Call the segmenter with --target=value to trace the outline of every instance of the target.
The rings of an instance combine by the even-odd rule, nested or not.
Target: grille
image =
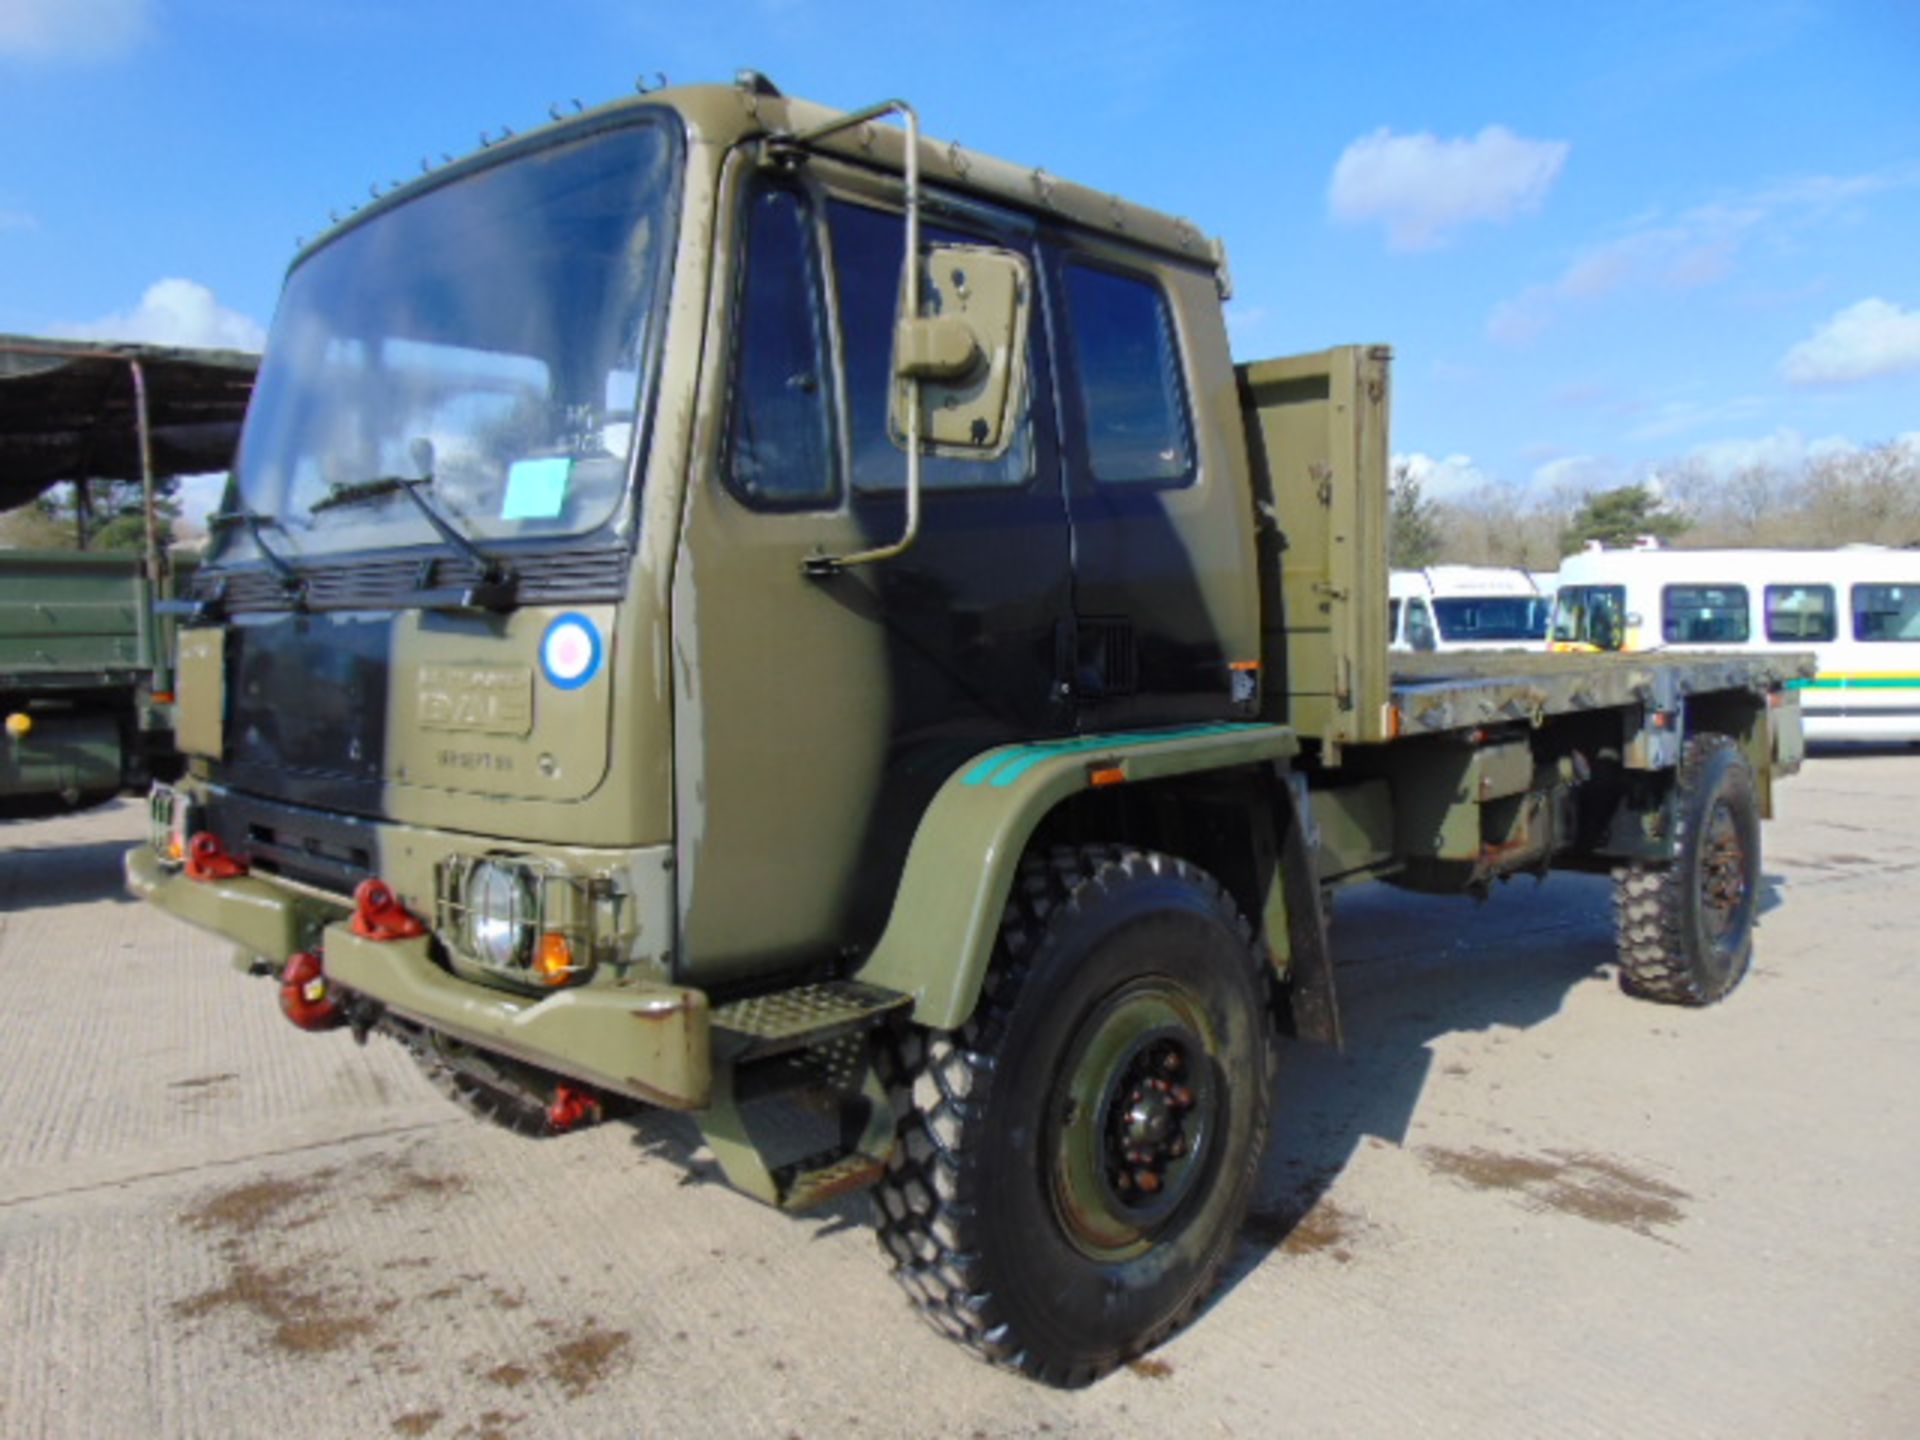
[[[416,555],[347,559],[301,569],[307,608],[315,611],[400,608],[421,591],[455,588],[480,582],[482,568],[465,556]],[[520,603],[531,605],[614,601],[625,594],[629,556],[624,549],[598,549],[513,559]],[[294,606],[278,574],[267,568],[199,570],[191,587],[194,599],[211,600],[220,593],[228,613],[285,612]]]

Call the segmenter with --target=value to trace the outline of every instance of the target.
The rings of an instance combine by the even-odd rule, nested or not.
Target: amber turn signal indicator
[[[571,944],[565,935],[548,931],[540,936],[532,967],[536,975],[543,983],[556,986],[566,983],[573,971]]]

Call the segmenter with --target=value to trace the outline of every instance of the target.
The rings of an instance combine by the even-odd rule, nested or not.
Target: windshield
[[[1569,585],[1560,587],[1555,600],[1552,633],[1553,641],[1590,645],[1608,651],[1619,649],[1623,643],[1625,626],[1625,590],[1622,586]]]
[[[244,509],[264,522],[223,526],[219,554],[249,553],[264,545],[292,557],[433,543],[442,537],[395,479],[426,479],[419,495],[472,541],[580,534],[608,523],[623,499],[641,405],[645,339],[665,282],[674,151],[666,126],[641,123],[528,153],[449,182],[349,231],[308,257],[288,278],[245,426],[228,512]]]
[[[1537,596],[1490,596],[1486,597],[1437,598],[1432,602],[1435,618],[1443,637],[1451,643],[1545,640],[1549,615],[1548,602]]]

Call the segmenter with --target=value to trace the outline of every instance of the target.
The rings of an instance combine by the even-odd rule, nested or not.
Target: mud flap
[[[1293,1031],[1296,1037],[1342,1049],[1344,1044],[1330,944],[1314,864],[1314,854],[1298,791],[1291,785],[1277,785],[1277,803],[1285,805],[1276,882],[1283,907],[1289,957],[1288,996]],[[1275,921],[1271,899],[1267,919],[1270,927]]]

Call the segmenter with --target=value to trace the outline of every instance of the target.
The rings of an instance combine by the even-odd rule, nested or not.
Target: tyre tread
[[[1612,872],[1616,942],[1620,987],[1629,994],[1652,1001],[1697,1008],[1717,1002],[1739,984],[1748,963],[1745,957],[1724,984],[1713,984],[1692,958],[1687,910],[1688,888],[1699,883],[1690,866],[1680,863],[1647,864],[1638,862],[1616,867]],[[1686,740],[1677,782],[1682,797],[1693,795],[1720,756],[1730,753],[1745,767],[1736,742],[1725,734],[1703,733]],[[1691,806],[1684,802],[1674,807],[1673,855],[1686,855],[1690,842]]]
[[[1058,912],[1084,910],[1112,888],[1146,875],[1178,877],[1202,889],[1223,918],[1229,917],[1251,963],[1266,974],[1246,921],[1218,882],[1196,865],[1155,852],[1116,845],[1078,847],[1058,846],[1024,857],[1003,919],[995,959],[973,1015],[955,1032],[930,1032],[900,1025],[878,1047],[883,1078],[896,1101],[897,1140],[885,1175],[874,1191],[874,1214],[881,1248],[912,1305],[933,1328],[993,1363],[1055,1386],[1073,1389],[1159,1344],[1189,1321],[1217,1285],[1227,1248],[1177,1309],[1108,1364],[1067,1363],[1040,1353],[1019,1333],[985,1280],[978,1254],[978,1211],[966,1158],[993,1086],[997,1049]],[[916,1208],[909,1195],[931,1196],[930,1208]],[[1268,1045],[1266,1079],[1271,1081],[1273,1053]]]

